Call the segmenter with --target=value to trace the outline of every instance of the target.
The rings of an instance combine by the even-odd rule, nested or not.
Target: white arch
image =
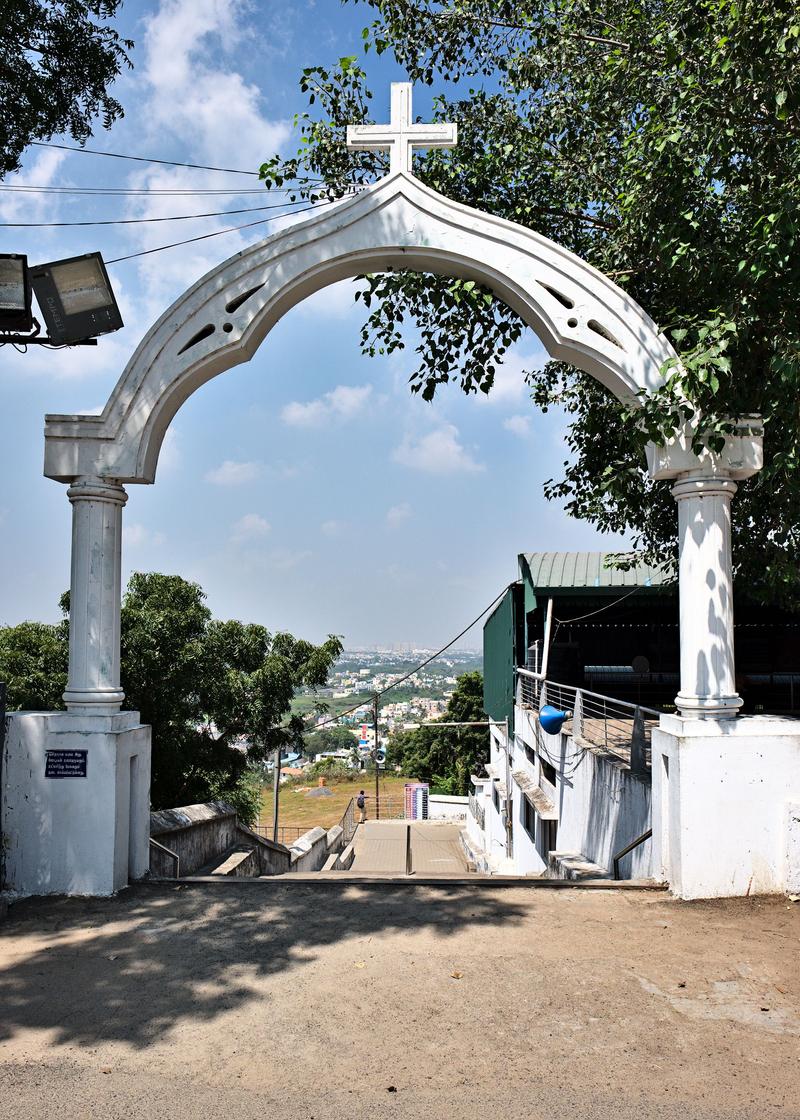
[[[251,358],[271,328],[295,304],[327,284],[360,274],[402,268],[474,279],[488,286],[536,332],[552,357],[570,362],[594,376],[621,400],[635,401],[638,390],[652,391],[663,383],[662,365],[676,354],[647,314],[624,291],[578,257],[531,230],[450,201],[403,171],[381,180],[372,187],[231,257],[192,286],[163,314],[140,343],[99,417],[50,415],[46,419],[45,475],[66,483],[86,476],[133,483],[153,483],[163,436],[180,405],[207,380]]]

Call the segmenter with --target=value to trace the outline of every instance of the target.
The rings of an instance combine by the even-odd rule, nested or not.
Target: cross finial
[[[411,173],[413,148],[453,148],[457,142],[457,126],[453,124],[412,124],[412,83],[391,83],[391,120],[389,125],[358,125],[348,126],[346,143],[349,150],[388,150],[390,154],[390,175],[400,171]]]

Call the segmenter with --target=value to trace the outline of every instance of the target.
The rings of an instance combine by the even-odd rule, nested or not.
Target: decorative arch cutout
[[[536,332],[551,357],[569,362],[595,377],[622,401],[636,402],[639,390],[652,391],[663,384],[662,367],[676,353],[641,307],[606,277],[573,254],[531,230],[449,200],[401,170],[360,193],[229,258],[187,290],[148,331],[127,366],[100,416],[47,416],[45,476],[67,483],[87,475],[130,483],[153,483],[164,434],[177,411],[195,390],[216,375],[250,359],[273,326],[296,304],[326,285],[360,274],[406,269],[475,280],[487,286]]]

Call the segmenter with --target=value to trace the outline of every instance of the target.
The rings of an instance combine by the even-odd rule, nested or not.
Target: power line
[[[513,581],[508,584],[476,618],[444,646],[421,663],[407,674],[391,684],[381,691],[374,694],[378,699],[401,684],[449,649],[453,645],[480,621],[495,605],[517,581]],[[310,734],[323,727],[336,722],[344,716],[369,705],[369,700],[363,701],[348,709],[319,723],[312,727],[304,730],[303,734]]]
[[[483,611],[446,645],[429,657],[418,666],[377,694],[379,698],[408,679],[442,654],[471,629],[483,618],[517,581],[516,580],[506,586],[502,590]]]
[[[286,213],[293,213],[298,211],[285,210],[286,206],[297,205],[289,202],[284,202],[258,207],[240,208],[240,209],[184,215],[142,218],[78,221],[29,223],[23,222],[0,222],[0,228],[55,228],[89,226],[108,226],[188,220],[280,209],[284,209]]]
[[[82,186],[72,187],[45,186],[24,184],[16,185],[0,184],[0,192],[9,192],[39,194],[105,196],[146,196],[245,195],[271,193],[293,194],[298,192],[300,188],[279,188],[275,187],[245,188],[119,188],[112,187],[96,188]],[[325,184],[305,183],[304,187],[315,189]]]
[[[553,618],[556,623],[564,625],[590,618],[615,606],[627,599],[637,592],[643,589],[643,585],[638,585],[626,594],[615,600],[593,611],[586,614],[568,619],[563,619]]]
[[[112,152],[90,149],[80,146],[74,146],[49,142],[31,141],[33,146],[45,147],[98,156],[177,167],[205,170],[258,177],[259,173],[254,171],[219,167],[154,158],[144,157]]]
[[[107,265],[121,262],[207,239],[273,221],[284,215],[276,215],[270,218],[262,219],[251,222],[201,235],[149,249],[136,252],[105,261]],[[287,213],[293,214],[307,212],[318,208],[317,204]]]

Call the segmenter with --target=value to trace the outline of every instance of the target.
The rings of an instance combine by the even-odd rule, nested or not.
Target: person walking
[[[365,791],[362,789],[359,793],[356,804],[359,810],[360,816],[359,824],[363,824],[366,820],[365,803]]]

